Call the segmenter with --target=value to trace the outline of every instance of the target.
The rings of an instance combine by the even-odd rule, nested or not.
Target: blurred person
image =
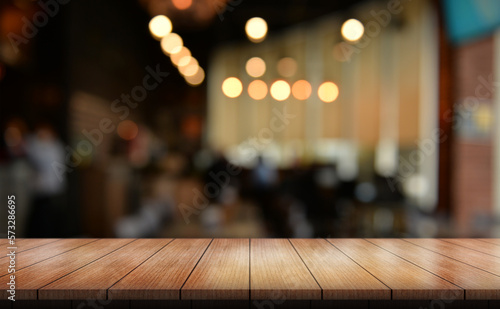
[[[283,215],[280,211],[279,204],[276,200],[276,196],[275,192],[278,178],[277,172],[275,167],[265,163],[263,157],[259,155],[257,158],[257,164],[251,172],[251,181],[254,194],[254,199],[261,209],[262,211],[267,229],[270,236],[284,237],[286,235],[283,235],[286,223],[283,219]]]
[[[28,217],[28,210],[30,206],[31,187],[26,185],[33,177],[33,171],[26,157],[26,134],[28,131],[25,121],[19,118],[14,118],[7,123],[3,136],[1,141],[6,144],[0,145],[0,149],[5,149],[4,161],[0,158],[0,193],[4,196],[12,194],[16,196],[16,237],[25,237]],[[2,164],[2,160],[7,164]],[[1,222],[6,224],[8,222]]]
[[[116,237],[123,238],[134,238],[159,237],[166,224],[171,222],[174,216],[175,212],[174,187],[175,189],[174,181],[169,173],[157,165],[152,165],[142,171],[143,175],[142,180],[137,182],[138,187],[143,187],[139,190],[140,200],[138,209],[132,213],[119,218],[114,225],[114,232]]]
[[[274,166],[265,163],[262,156],[257,156],[257,164],[252,173],[252,180],[257,190],[267,190],[272,188],[276,184],[277,180],[277,172]]]
[[[206,171],[203,178],[204,184],[207,189],[211,190],[210,194],[206,194],[210,203],[227,204],[224,200],[230,190],[236,189],[238,192],[239,184],[238,174],[233,171],[236,167],[227,160],[224,155],[219,152],[216,152],[210,166]]]
[[[27,235],[29,237],[61,237],[66,223],[65,195],[66,183],[65,179],[58,176],[53,168],[53,162],[64,162],[65,158],[64,146],[51,125],[45,123],[37,126],[33,135],[27,138],[26,147],[26,155],[34,170],[35,175],[32,181],[32,198]]]
[[[140,209],[135,213],[131,215],[123,217],[117,221],[114,227],[114,233],[119,238],[135,238],[158,237],[163,228],[165,222],[171,219],[174,206],[173,201],[167,202],[160,199],[145,199],[142,203]]]

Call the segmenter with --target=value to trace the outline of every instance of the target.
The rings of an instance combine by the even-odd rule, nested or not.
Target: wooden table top
[[[16,300],[63,300],[86,299],[157,300],[253,300],[276,299],[305,300],[421,300],[444,299],[475,300],[500,300],[500,239],[494,239],[22,239],[17,241],[16,266]],[[10,260],[6,255],[8,243],[0,242],[3,253],[0,262],[1,284],[5,287],[10,275],[7,271]],[[5,288],[0,291],[2,300],[8,296]]]

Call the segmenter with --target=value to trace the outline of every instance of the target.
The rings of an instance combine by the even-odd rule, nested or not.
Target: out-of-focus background
[[[16,237],[453,237],[500,237],[500,125],[500,31],[500,2],[496,0],[350,0],[342,1],[320,0],[269,1],[261,0],[1,0],[0,7],[0,197],[6,204],[8,194],[16,197]],[[7,212],[0,223],[0,234],[7,233]]]

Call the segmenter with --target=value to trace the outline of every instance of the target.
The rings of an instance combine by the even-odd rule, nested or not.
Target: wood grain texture
[[[15,250],[17,254],[18,253],[29,250],[49,244],[61,240],[59,239],[17,239],[13,247],[17,247],[16,248]],[[5,258],[9,250],[8,247],[12,247],[8,242],[5,242],[1,245],[0,250],[0,255],[1,253],[0,259]]]
[[[89,264],[62,278],[55,281],[39,290],[38,295],[38,299],[59,299],[63,300],[80,299],[107,299],[107,289],[117,282],[155,253],[168,244],[173,239],[138,239],[96,261]]]
[[[484,253],[492,255],[498,257],[500,257],[500,246],[497,246],[493,244],[474,239],[441,239],[444,241],[457,245],[464,247]]]
[[[210,246],[186,282],[181,291],[181,299],[242,300],[249,300],[249,271],[250,267],[249,254],[249,239],[215,239]]]
[[[249,308],[249,299],[245,300],[191,300],[191,309],[227,309],[242,308],[246,309]]]
[[[480,239],[476,239],[478,240],[492,244],[494,244],[500,246],[500,239],[487,238],[484,238]]]
[[[22,269],[16,272],[16,299],[22,300],[37,299],[37,290],[50,283],[78,269],[133,241],[132,239],[102,239],[77,248],[41,262]],[[0,297],[7,297],[6,290],[0,290]],[[2,276],[2,282],[7,279],[7,276]]]
[[[392,299],[408,300],[421,299],[440,299],[444,296],[449,295],[458,295],[458,299],[464,299],[464,294],[462,289],[391,253],[365,240],[359,239],[327,239],[330,243],[349,256],[362,267],[392,289]]]
[[[24,239],[18,241],[16,260],[16,304],[28,303],[35,307],[44,306],[50,300],[60,304],[69,299],[75,309],[85,299],[108,303],[110,308],[127,308],[136,301],[159,300],[156,304],[222,307],[245,306],[260,308],[286,308],[323,307],[337,304],[363,307],[369,298],[369,307],[394,308],[407,303],[433,305],[432,300],[439,300],[452,308],[469,308],[490,303],[496,304],[500,298],[500,257],[496,256],[499,245],[480,239],[331,239],[157,239],[82,239],[44,240]],[[6,285],[9,277],[5,273],[9,258],[0,258],[0,284]],[[6,289],[0,291],[0,298],[7,299]],[[24,242],[24,250],[18,250]]]
[[[500,276],[500,258],[486,254],[470,249],[437,239],[404,239],[407,241],[427,249],[449,257],[470,265]]]
[[[31,249],[19,252],[16,253],[16,270],[19,271],[24,268],[48,259],[58,255],[75,249],[79,247],[90,243],[96,241],[96,239],[69,239],[50,243],[35,247],[31,248]],[[9,259],[0,259],[0,277],[8,274]]]
[[[287,299],[321,299],[321,289],[291,244],[287,239],[251,239],[250,260],[251,299],[260,300]]]
[[[159,308],[178,309],[192,309],[191,301],[187,300],[186,301],[182,300],[131,300],[129,309],[155,309]],[[101,309],[107,309],[106,307]]]
[[[211,239],[176,239],[170,243],[108,290],[108,297],[112,299],[133,299],[137,300],[144,299],[159,300],[180,299],[180,290],[185,282],[211,242]]]
[[[391,299],[391,290],[376,278],[366,271],[347,256],[323,239],[290,239],[291,242],[323,290],[323,299],[328,300],[339,299],[337,300],[348,299]]]
[[[467,300],[496,299],[500,299],[500,277],[439,254],[422,248],[402,240],[394,239],[366,239],[369,241],[426,270],[466,290],[465,296]],[[454,299],[447,296],[442,299]]]
[[[6,238],[2,238],[1,240],[0,238],[0,246],[3,246],[8,244],[9,242],[10,241]],[[20,239],[16,239],[16,242],[22,240]]]

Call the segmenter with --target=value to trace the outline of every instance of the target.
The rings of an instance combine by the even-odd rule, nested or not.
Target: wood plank
[[[245,300],[191,300],[191,309],[231,309],[238,308],[249,309],[249,299]]]
[[[464,299],[464,290],[428,272],[365,240],[361,239],[328,239],[329,242],[350,257],[361,266],[385,284],[392,289],[392,299],[406,300],[427,299],[439,299],[445,295],[460,295],[459,298]]]
[[[330,309],[334,308],[351,309],[370,309],[370,301],[366,300],[312,300],[311,303],[311,309]]]
[[[65,240],[57,241],[27,250],[16,253],[16,272],[31,265],[35,264],[53,257],[58,255],[75,249],[90,243],[96,241],[96,239],[67,239]],[[8,274],[8,266],[10,262],[10,259],[0,259],[0,276]]]
[[[198,299],[207,300],[249,300],[249,271],[250,267],[249,244],[249,239],[215,239],[212,243],[183,287],[181,291],[181,298],[194,300]]]
[[[211,242],[211,239],[176,239],[169,244],[113,286],[108,291],[108,297],[114,299],[133,299],[138,300],[142,299],[159,300],[180,299],[180,290],[182,286],[186,281],[194,268]]]
[[[17,247],[16,252],[17,253],[23,252],[29,250],[49,244],[58,241],[62,240],[60,239],[18,239],[13,247]],[[6,242],[1,248],[0,251],[1,257],[0,255],[0,260],[7,257],[6,255],[10,250],[7,248],[12,246]]]
[[[492,255],[498,257],[500,257],[500,247],[490,243],[483,242],[479,240],[475,239],[441,239],[441,240],[474,250],[484,253]]]
[[[366,299],[391,299],[391,290],[376,278],[362,268],[342,252],[323,239],[290,239],[291,242],[323,290],[323,299],[328,300],[339,299],[337,300],[355,299],[359,300]]]
[[[131,300],[130,303],[130,309],[155,309],[159,308],[180,309],[191,309],[191,301],[187,300],[186,301],[182,300]],[[106,307],[101,309],[107,309]],[[77,309],[82,309],[81,307]]]
[[[107,298],[107,289],[109,288],[150,257],[169,243],[173,239],[138,239],[96,261],[89,264],[62,278],[55,281],[39,290],[38,295],[39,299],[61,300],[82,299],[94,299],[98,300]]]
[[[500,239],[486,238],[482,238],[484,239],[476,239],[478,240],[489,243],[494,244],[500,246]]]
[[[424,248],[449,257],[481,269],[494,274],[500,276],[500,258],[486,254],[470,249],[459,246],[437,239],[403,239],[409,242],[413,243]]]
[[[369,241],[411,262],[448,281],[465,289],[465,296],[467,300],[500,299],[500,277],[439,254],[422,248],[402,240],[394,239],[366,239]],[[441,297],[444,299],[451,299],[448,297]]]
[[[321,299],[321,289],[291,244],[287,239],[251,239],[250,254],[250,264],[251,262],[250,275],[251,299],[261,300],[286,299]]]
[[[37,299],[37,290],[50,283],[76,270],[133,241],[133,239],[101,239],[54,257],[20,270],[16,272],[16,299],[22,300]],[[7,294],[6,290],[0,290],[0,298],[6,298]],[[3,280],[6,280],[7,276],[2,276]]]
[[[454,300],[452,301],[448,300],[434,299],[436,300],[408,301],[401,300],[383,301],[370,301],[370,309],[400,309],[402,308],[423,309],[486,309],[490,308],[497,309],[497,307],[488,307],[488,301]]]

